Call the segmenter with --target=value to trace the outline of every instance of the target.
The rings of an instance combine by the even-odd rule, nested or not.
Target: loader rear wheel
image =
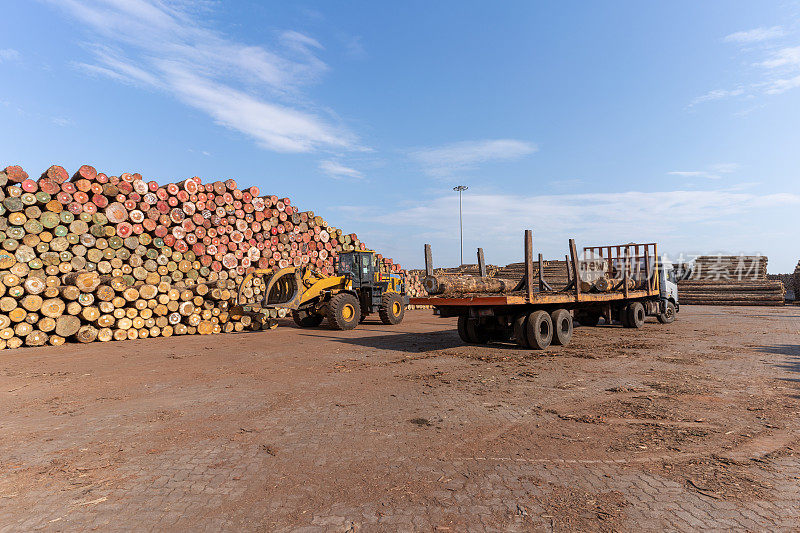
[[[536,349],[545,349],[551,344],[553,335],[553,324],[550,316],[546,311],[538,310],[531,313],[528,317],[526,327],[526,337],[531,348]]]
[[[646,315],[644,307],[641,302],[632,302],[628,307],[628,327],[633,328],[639,328],[643,327],[645,320]]]
[[[582,326],[588,326],[593,327],[598,325],[601,315],[599,314],[582,314],[578,319],[579,324]]]
[[[564,346],[570,343],[573,332],[573,320],[570,312],[565,309],[557,309],[551,313],[551,318],[553,325],[553,333],[552,344]]]
[[[381,301],[381,305],[379,309],[379,315],[383,324],[392,325],[399,324],[404,319],[405,307],[399,294],[387,293],[382,296]]]
[[[355,328],[359,321],[361,314],[360,304],[357,298],[353,294],[343,292],[333,296],[326,306],[328,323],[335,329],[342,330],[350,330]]]
[[[294,310],[292,313],[292,317],[295,323],[301,328],[316,327],[320,325],[325,317],[322,315],[304,310]]]

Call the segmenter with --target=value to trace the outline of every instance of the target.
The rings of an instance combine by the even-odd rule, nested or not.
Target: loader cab
[[[375,277],[376,267],[376,257],[374,252],[370,251],[353,251],[339,254],[336,266],[337,274],[347,276],[351,278],[353,284],[353,288],[359,288],[373,285]]]

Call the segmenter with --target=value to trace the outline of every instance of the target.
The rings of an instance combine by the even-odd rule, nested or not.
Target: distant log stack
[[[262,194],[256,186],[240,190],[232,178],[204,184],[198,177],[163,185],[131,172],[112,177],[84,164],[71,176],[62,166],[52,165],[35,181],[20,166],[9,166],[0,172],[0,347],[56,345],[69,341],[90,342],[178,335],[243,331],[267,327],[269,318],[285,317],[285,310],[270,309],[258,314],[231,305],[236,286],[251,269],[309,265],[324,273],[332,274],[334,258],[343,251],[367,249],[357,236],[334,227],[312,211],[300,212],[288,198]],[[391,259],[378,256],[381,272],[404,272]]]
[[[679,281],[679,301],[683,304],[714,305],[746,305],[779,306],[784,304],[785,292],[784,285],[780,280],[767,280],[767,256],[725,256],[701,256],[696,259],[692,268],[692,274],[688,279]]]
[[[566,260],[548,260],[543,262],[543,276],[545,281],[555,290],[560,290],[566,287],[568,283],[567,264]],[[495,276],[519,281],[525,276],[525,266],[523,262],[518,263],[512,263],[496,270]],[[538,267],[538,263],[534,261],[534,274],[535,282],[538,283],[539,276]]]

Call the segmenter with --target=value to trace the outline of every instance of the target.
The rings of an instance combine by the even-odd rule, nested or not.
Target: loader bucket
[[[278,307],[296,310],[299,308],[300,301],[302,294],[302,281],[300,269],[291,267],[279,270],[271,276],[267,282],[265,292],[266,296],[265,307]]]

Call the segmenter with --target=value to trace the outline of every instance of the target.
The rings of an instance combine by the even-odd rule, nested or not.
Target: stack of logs
[[[246,273],[256,267],[264,268],[309,265],[326,274],[333,273],[333,260],[340,252],[366,248],[357,236],[333,227],[311,211],[299,212],[288,199],[261,195],[256,186],[241,190],[232,179],[203,184],[198,177],[162,186],[137,174],[106,175],[85,164],[72,176],[63,168],[54,164],[36,181],[17,166],[6,167],[0,177],[0,347],[58,345],[68,340],[91,342],[187,334],[205,334],[259,329],[271,324],[267,319],[285,316],[285,310],[268,310],[266,314],[249,313],[232,304],[236,287]],[[400,266],[379,255],[381,272],[401,272]]]
[[[566,260],[547,260],[543,262],[543,275],[546,282],[555,290],[560,290],[567,286],[569,282],[568,273],[568,266]],[[498,269],[494,275],[501,278],[511,279],[519,281],[525,276],[525,264],[522,262],[510,264]],[[534,260],[534,278],[538,281],[538,263]]]
[[[794,300],[795,305],[800,305],[800,261],[799,261],[793,274],[793,278]]]
[[[679,281],[679,301],[683,304],[714,305],[752,305],[775,306],[784,304],[785,289],[781,281],[767,279],[767,257],[763,256],[700,256],[695,261],[689,279]]]

